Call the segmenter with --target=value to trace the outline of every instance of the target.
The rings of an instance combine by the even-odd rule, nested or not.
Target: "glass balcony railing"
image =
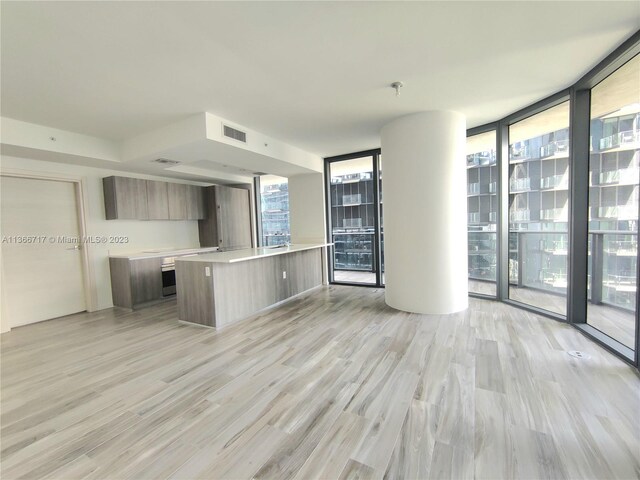
[[[531,188],[531,179],[527,177],[525,178],[511,178],[509,183],[510,187],[510,191],[529,191]]]
[[[521,288],[526,287],[563,295],[566,294],[567,282],[567,258],[568,234],[564,232],[515,231],[511,230],[509,234],[509,280],[512,285]]]
[[[632,168],[621,169],[603,172],[600,172],[599,177],[599,184],[617,184],[630,185],[637,184],[640,174],[640,170],[636,167],[630,167]]]
[[[540,219],[545,220],[562,221],[566,222],[568,218],[567,212],[567,208],[554,208],[550,209],[540,209]]]
[[[489,151],[487,152],[481,152],[472,154],[467,156],[467,167],[481,166],[494,165],[496,162],[496,158],[495,151]]]
[[[496,267],[497,263],[496,250],[497,236],[496,232],[488,232],[468,231],[468,275],[469,279],[495,282],[497,277],[497,272]]]
[[[361,194],[353,194],[351,195],[344,195],[342,205],[345,206],[354,206],[362,204],[361,199]]]
[[[346,228],[361,228],[362,226],[362,218],[353,218],[349,219],[345,218],[343,220],[343,227]]]
[[[521,160],[526,159],[530,157],[530,150],[528,145],[511,145],[509,149],[509,156],[510,160]]]
[[[610,241],[609,240],[608,245],[605,250],[607,254],[612,254],[617,256],[632,257],[637,255],[638,247],[638,242],[637,237],[624,240]]]
[[[599,207],[595,208],[591,208],[591,214],[595,209],[598,218],[614,219],[619,220],[638,220],[638,209],[636,205],[623,205],[621,206]]]
[[[333,176],[331,178],[331,184],[349,183],[353,183],[358,182],[364,180],[372,180],[372,172],[360,172],[362,173],[346,174],[347,175]]]
[[[531,214],[530,210],[520,209],[516,209],[518,210],[511,210],[509,213],[509,218],[510,222],[517,222],[530,221]]]
[[[595,283],[590,289],[591,301],[596,304],[604,303],[614,305],[621,308],[634,311],[636,304],[638,245],[638,232],[610,231],[594,231],[589,234],[590,253],[591,261],[589,265],[590,276]]]
[[[475,182],[473,183],[467,183],[467,195],[491,194],[496,193],[496,186],[497,188],[496,182],[486,183]]]
[[[568,189],[568,176],[565,174],[561,175],[554,175],[540,178],[540,189],[549,189],[553,188],[560,189]]]
[[[599,140],[599,146],[600,150],[603,150],[640,143],[640,130],[629,130],[627,131],[619,132],[610,136],[604,137]]]
[[[567,274],[565,273],[555,272],[543,271],[543,283],[553,289],[567,289]]]
[[[568,139],[551,142],[545,145],[540,148],[540,157],[544,158],[552,156],[568,156],[569,152],[569,143]]]
[[[372,232],[333,232],[332,237],[334,245],[333,249],[334,259],[334,269],[339,270],[364,271],[373,272],[375,263],[373,251],[374,239],[375,234]]]

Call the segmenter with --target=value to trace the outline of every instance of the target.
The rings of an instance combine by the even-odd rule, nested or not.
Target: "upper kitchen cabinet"
[[[201,220],[206,218],[206,214],[204,206],[204,191],[203,187],[192,185],[172,183],[168,183],[169,203],[169,219],[174,220]]]
[[[204,188],[196,185],[186,185],[186,218],[189,220],[200,220],[206,218],[206,214],[204,198]]]
[[[147,210],[148,208],[148,219],[153,220],[168,220],[169,218],[168,183],[166,182],[146,180]]]
[[[207,218],[199,222],[200,247],[218,247],[226,249],[250,248],[252,243],[250,197],[250,191],[246,189],[221,186],[213,186],[205,188],[205,208],[207,212]]]
[[[119,219],[136,219],[145,220],[149,218],[147,195],[147,185],[146,180],[126,177],[111,176],[103,179],[103,184],[105,204],[106,220]]]
[[[183,220],[187,218],[187,184],[169,183],[168,186],[169,208],[169,219],[174,220]]]
[[[204,188],[199,186],[115,176],[103,178],[106,219],[169,220],[199,220],[207,218],[204,201]]]

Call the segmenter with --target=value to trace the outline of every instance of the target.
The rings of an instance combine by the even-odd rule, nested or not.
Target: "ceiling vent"
[[[227,125],[223,125],[223,132],[224,136],[228,137],[241,142],[246,143],[246,133],[242,131],[238,130]]]
[[[164,158],[159,158],[151,161],[154,163],[157,163],[168,166],[177,165],[181,163],[181,162]]]
[[[257,176],[261,176],[266,175],[268,174],[265,172],[253,172],[253,175]]]

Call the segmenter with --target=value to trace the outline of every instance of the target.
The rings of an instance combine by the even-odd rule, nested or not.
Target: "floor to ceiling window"
[[[478,134],[467,137],[467,153],[466,157],[467,169],[468,238],[468,262],[469,292],[496,296],[497,264],[496,244],[497,238],[497,200],[498,168],[496,162],[496,130]]]
[[[635,343],[638,253],[638,231],[640,164],[640,55],[630,61],[591,89],[590,155],[589,172],[589,255],[587,323],[631,349],[636,349]]]
[[[471,294],[491,296],[569,323],[626,360],[639,365],[638,338],[640,326],[638,292],[639,277],[638,225],[640,211],[640,32],[570,88],[557,93],[503,119],[468,131],[466,154],[467,180],[468,287]],[[334,245],[331,257],[332,282],[384,286],[384,249],[381,151],[377,150],[326,159],[329,234]]]
[[[378,187],[376,183],[379,176],[377,167],[378,155],[374,153],[343,159],[332,159],[328,161],[327,175],[329,179],[328,192],[332,249],[332,281],[340,283],[349,283],[371,285],[379,285],[380,258]]]
[[[289,203],[288,186],[288,182],[287,178],[270,175],[264,175],[260,177],[260,199],[261,221],[261,246],[281,245],[290,242]]]
[[[509,126],[509,265],[509,298],[513,300],[566,316],[568,240],[568,169],[569,147],[569,102],[567,101]]]
[[[384,225],[383,206],[382,183],[382,156],[380,153],[378,156],[378,170],[379,180],[378,184],[379,206],[379,219],[380,241],[380,260],[381,280],[381,284],[385,285],[384,264]]]

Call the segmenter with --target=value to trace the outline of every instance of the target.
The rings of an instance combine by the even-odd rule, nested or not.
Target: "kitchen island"
[[[259,311],[279,303],[322,284],[322,261],[325,244],[298,244],[289,246],[254,248],[212,253],[176,259],[176,277],[178,312],[179,320],[217,328],[225,326],[246,318]]]

